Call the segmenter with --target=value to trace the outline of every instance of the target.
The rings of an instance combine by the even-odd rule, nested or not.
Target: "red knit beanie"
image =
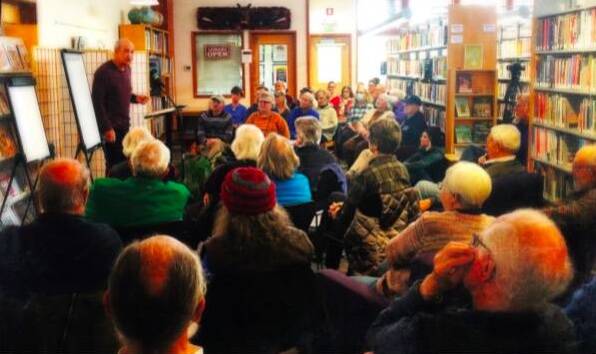
[[[276,199],[275,186],[264,172],[258,168],[250,167],[241,167],[228,172],[222,185],[220,194],[222,202],[231,213],[240,214],[254,215],[266,212],[272,210],[276,204]]]

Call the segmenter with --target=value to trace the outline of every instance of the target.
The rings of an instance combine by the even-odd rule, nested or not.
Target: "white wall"
[[[37,0],[37,11],[39,46],[51,48],[66,48],[71,46],[71,38],[77,36],[85,37],[87,48],[111,48],[118,37],[118,26],[123,20],[127,20],[127,13],[130,8],[130,0]]]
[[[356,15],[355,0],[344,0],[340,1],[334,0],[310,0],[309,5],[309,28],[310,34],[351,34],[351,62],[352,86],[355,87],[356,83],[356,78],[358,55],[358,47],[356,31]],[[328,17],[327,13],[327,9],[333,9],[333,15]]]
[[[175,52],[176,96],[179,103],[188,105],[190,109],[206,109],[208,100],[194,98],[193,91],[193,85],[192,70],[186,70],[185,67],[192,68],[191,32],[198,30],[196,14],[198,6],[230,6],[235,7],[237,3],[243,6],[250,4],[254,7],[261,6],[283,6],[289,8],[291,12],[291,31],[296,31],[297,51],[297,90],[307,85],[307,66],[306,49],[307,45],[306,30],[307,15],[306,10],[306,0],[281,1],[277,0],[174,0],[174,22]],[[244,70],[245,76],[245,91],[249,96],[250,76],[250,71],[247,63]],[[245,48],[249,47],[249,38],[246,32],[243,40]]]

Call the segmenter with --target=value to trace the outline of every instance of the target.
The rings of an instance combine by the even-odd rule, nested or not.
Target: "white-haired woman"
[[[313,94],[307,91],[301,94],[299,101],[299,106],[294,108],[290,113],[287,122],[288,126],[290,130],[290,138],[295,140],[296,136],[295,122],[297,118],[304,116],[313,116],[319,119],[319,113],[313,108],[316,102],[314,98]]]
[[[161,141],[155,139],[141,143],[135,150],[131,157],[131,162],[133,177],[125,180],[110,178],[96,179],[91,187],[85,215],[92,220],[109,224],[116,227],[123,227],[156,225],[183,220],[185,208],[190,196],[189,190],[182,184],[170,181],[166,182],[161,180],[168,171],[170,159],[170,151]]]
[[[459,162],[448,169],[440,190],[440,198],[444,212],[427,212],[390,241],[386,248],[387,259],[391,268],[377,283],[377,290],[385,295],[399,294],[408,289],[412,280],[420,278],[432,265],[432,258],[435,253],[451,241],[470,243],[474,234],[482,231],[492,223],[494,218],[480,212],[482,205],[490,195],[492,188],[491,178],[485,170],[478,165],[468,162]],[[414,260],[416,265],[416,269],[411,268]]]
[[[125,136],[122,142],[123,147],[122,154],[126,157],[126,161],[119,162],[113,166],[108,171],[108,177],[118,178],[123,180],[132,176],[132,172],[130,162],[131,155],[135,149],[140,143],[154,139],[150,132],[145,127],[136,127],[129,130],[129,131]]]

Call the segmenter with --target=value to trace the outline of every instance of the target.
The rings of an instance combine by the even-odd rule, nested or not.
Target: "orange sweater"
[[[254,125],[258,127],[263,133],[266,137],[270,133],[274,132],[285,137],[289,139],[290,135],[289,129],[287,124],[285,120],[277,113],[273,112],[268,116],[263,115],[258,112],[253,112],[248,118],[245,123]]]

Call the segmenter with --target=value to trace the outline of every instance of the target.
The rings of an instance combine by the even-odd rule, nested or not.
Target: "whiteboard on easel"
[[[41,161],[51,156],[49,147],[45,133],[40,109],[34,85],[12,86],[8,86],[8,95],[10,103],[12,107],[14,119],[17,127],[17,131],[26,162]]]
[[[89,150],[101,144],[101,137],[92,101],[91,94],[83,59],[82,53],[78,52],[62,51],[62,58],[66,76],[69,87],[71,99],[75,112],[81,140],[86,150]]]

